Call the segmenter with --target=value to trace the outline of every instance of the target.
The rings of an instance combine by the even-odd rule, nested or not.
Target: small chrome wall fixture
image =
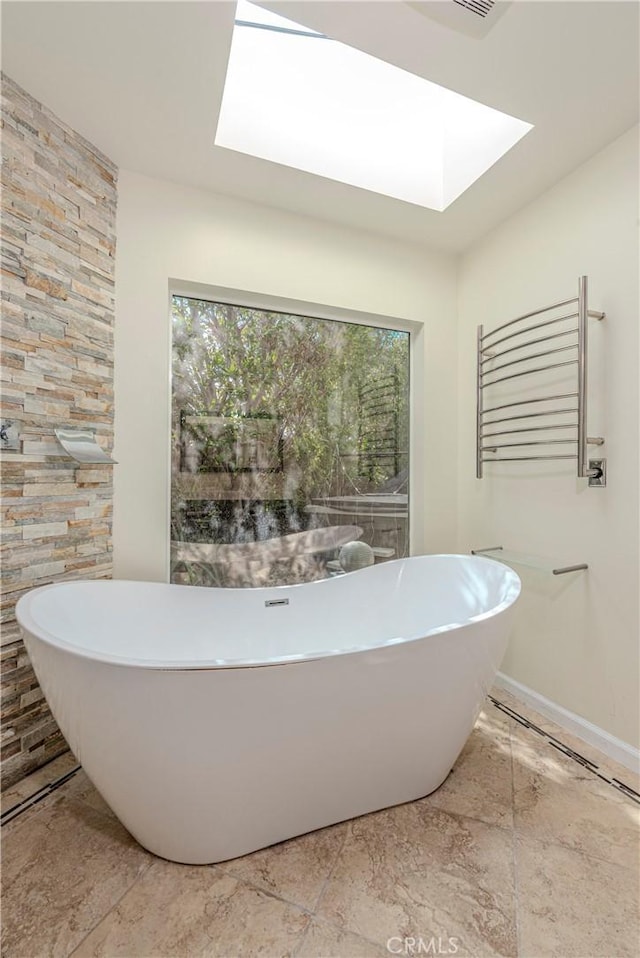
[[[103,451],[96,441],[94,431],[85,429],[60,428],[54,430],[55,436],[67,455],[80,463],[87,464],[114,464],[116,461]]]
[[[600,459],[589,459],[588,465],[589,467],[589,474],[588,485],[591,487],[606,487],[606,461],[605,457]]]
[[[0,423],[0,446],[2,450],[9,451],[20,451],[20,441],[18,424],[11,420],[2,420]]]

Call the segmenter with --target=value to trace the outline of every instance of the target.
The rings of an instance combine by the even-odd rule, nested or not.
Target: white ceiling
[[[483,40],[467,37],[441,25],[399,0],[290,0],[262,3],[272,10],[476,100],[536,125],[532,131],[444,212],[436,212],[259,159],[213,146],[236,4],[222,0],[214,2],[18,2],[7,0],[2,4],[2,69],[123,168],[443,249],[460,251],[639,121],[639,3],[613,0],[531,0],[514,0]]]

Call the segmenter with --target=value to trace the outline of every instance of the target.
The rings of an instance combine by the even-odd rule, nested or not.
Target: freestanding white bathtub
[[[443,555],[398,560],[333,579],[289,587],[232,590],[125,581],[76,581],[38,588],[19,600],[17,615],[34,668],[56,720],[89,777],[132,835],[153,853],[178,862],[200,864],[226,860],[339,821],[427,795],[444,781],[471,731],[506,648],[513,606],[521,587],[516,573],[496,561],[480,557]]]

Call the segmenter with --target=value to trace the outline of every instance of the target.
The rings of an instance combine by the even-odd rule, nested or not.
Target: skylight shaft
[[[215,143],[221,146],[435,210],[443,210],[527,132],[531,125],[478,103],[346,45],[311,32],[307,28],[242,0],[238,5],[236,19],[265,26],[262,30],[236,23]]]

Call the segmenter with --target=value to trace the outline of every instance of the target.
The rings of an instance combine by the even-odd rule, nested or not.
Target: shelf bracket
[[[555,567],[549,567],[548,571],[555,575],[560,575],[589,569],[587,563],[580,563],[567,566]],[[529,561],[520,560],[516,557],[511,556],[503,558],[496,556],[496,561],[502,561],[507,565],[510,561],[514,564],[520,564],[527,567],[545,569],[542,565],[538,566]],[[502,546],[494,546],[475,550],[471,550],[471,554],[477,556],[483,556],[491,558],[491,553],[505,551]]]

